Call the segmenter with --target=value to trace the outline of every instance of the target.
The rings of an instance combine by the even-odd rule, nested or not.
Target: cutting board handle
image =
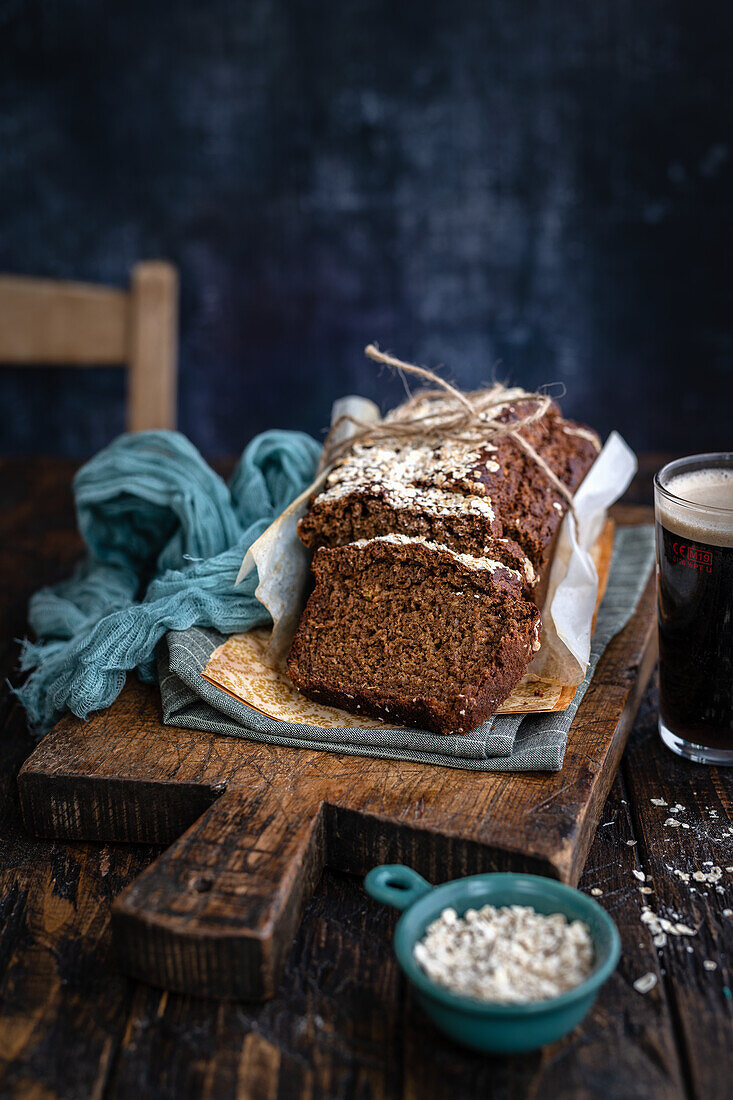
[[[280,791],[266,782],[248,789],[237,787],[226,792],[192,827],[120,895],[111,911],[119,962],[129,974],[152,985],[220,998],[263,999],[272,996],[299,923],[302,909],[322,873],[324,859],[323,818],[321,804],[308,805],[301,791]]]

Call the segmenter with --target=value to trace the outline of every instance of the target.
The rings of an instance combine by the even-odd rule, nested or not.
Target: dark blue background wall
[[[617,425],[635,447],[679,450],[732,447],[733,315],[729,253],[731,239],[733,10],[727,3],[683,0],[335,0],[331,4],[292,0],[4,0],[0,5],[0,270],[124,283],[135,259],[163,256],[179,264],[182,280],[180,425],[206,453],[238,451],[254,432],[271,424],[319,431],[337,394],[353,390],[394,401],[402,388],[362,359],[362,346],[373,339],[407,359],[446,364],[460,384],[473,387],[496,372],[529,387],[559,379],[567,386],[566,408],[605,432]],[[88,453],[122,428],[122,377],[116,372],[0,370],[0,450]]]

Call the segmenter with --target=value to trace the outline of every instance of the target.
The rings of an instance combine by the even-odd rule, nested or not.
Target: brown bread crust
[[[378,477],[359,489],[336,496],[325,491],[312,498],[308,512],[298,525],[298,534],[306,546],[315,549],[321,546],[334,546],[395,531],[424,537],[460,551],[480,556],[491,539],[508,538],[519,544],[540,576],[549,562],[557,531],[569,505],[537,465],[511,438],[501,437],[494,447],[480,448],[467,476],[458,479],[438,473],[433,481],[456,502],[456,509],[442,512],[425,508],[418,491],[430,485],[418,485],[414,501],[398,508]],[[598,446],[589,430],[563,418],[555,404],[541,420],[523,429],[522,434],[571,492],[576,491],[597,456]],[[517,417],[516,407],[510,405],[501,418],[508,422]],[[482,500],[491,507],[483,512],[471,512],[471,505]],[[349,462],[348,456],[332,475],[335,482]]]

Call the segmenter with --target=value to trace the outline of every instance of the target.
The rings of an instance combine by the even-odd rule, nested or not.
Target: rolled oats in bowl
[[[535,1050],[568,1034],[583,1021],[620,959],[621,942],[614,921],[592,897],[550,877],[514,872],[492,872],[468,876],[433,886],[411,868],[401,865],[381,865],[370,870],[364,885],[370,896],[403,911],[394,931],[394,952],[421,1008],[447,1036],[472,1049],[504,1054]]]
[[[541,914],[530,906],[510,905],[498,907],[488,904],[479,909],[468,908],[462,918],[449,906],[427,927],[424,936],[414,946],[414,957],[421,968],[432,981],[453,993],[496,1004],[524,1004],[556,998],[589,978],[594,966],[594,949],[590,928],[581,920],[569,921],[563,913]]]

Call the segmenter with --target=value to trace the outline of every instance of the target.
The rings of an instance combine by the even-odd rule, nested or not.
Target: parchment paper
[[[583,680],[590,656],[591,631],[598,587],[598,577],[590,552],[603,526],[608,509],[626,490],[637,469],[637,457],[615,430],[610,435],[599,455],[574,497],[576,520],[570,512],[566,513],[559,532],[542,619],[541,648],[528,669],[533,677],[555,683],[577,685]]]

